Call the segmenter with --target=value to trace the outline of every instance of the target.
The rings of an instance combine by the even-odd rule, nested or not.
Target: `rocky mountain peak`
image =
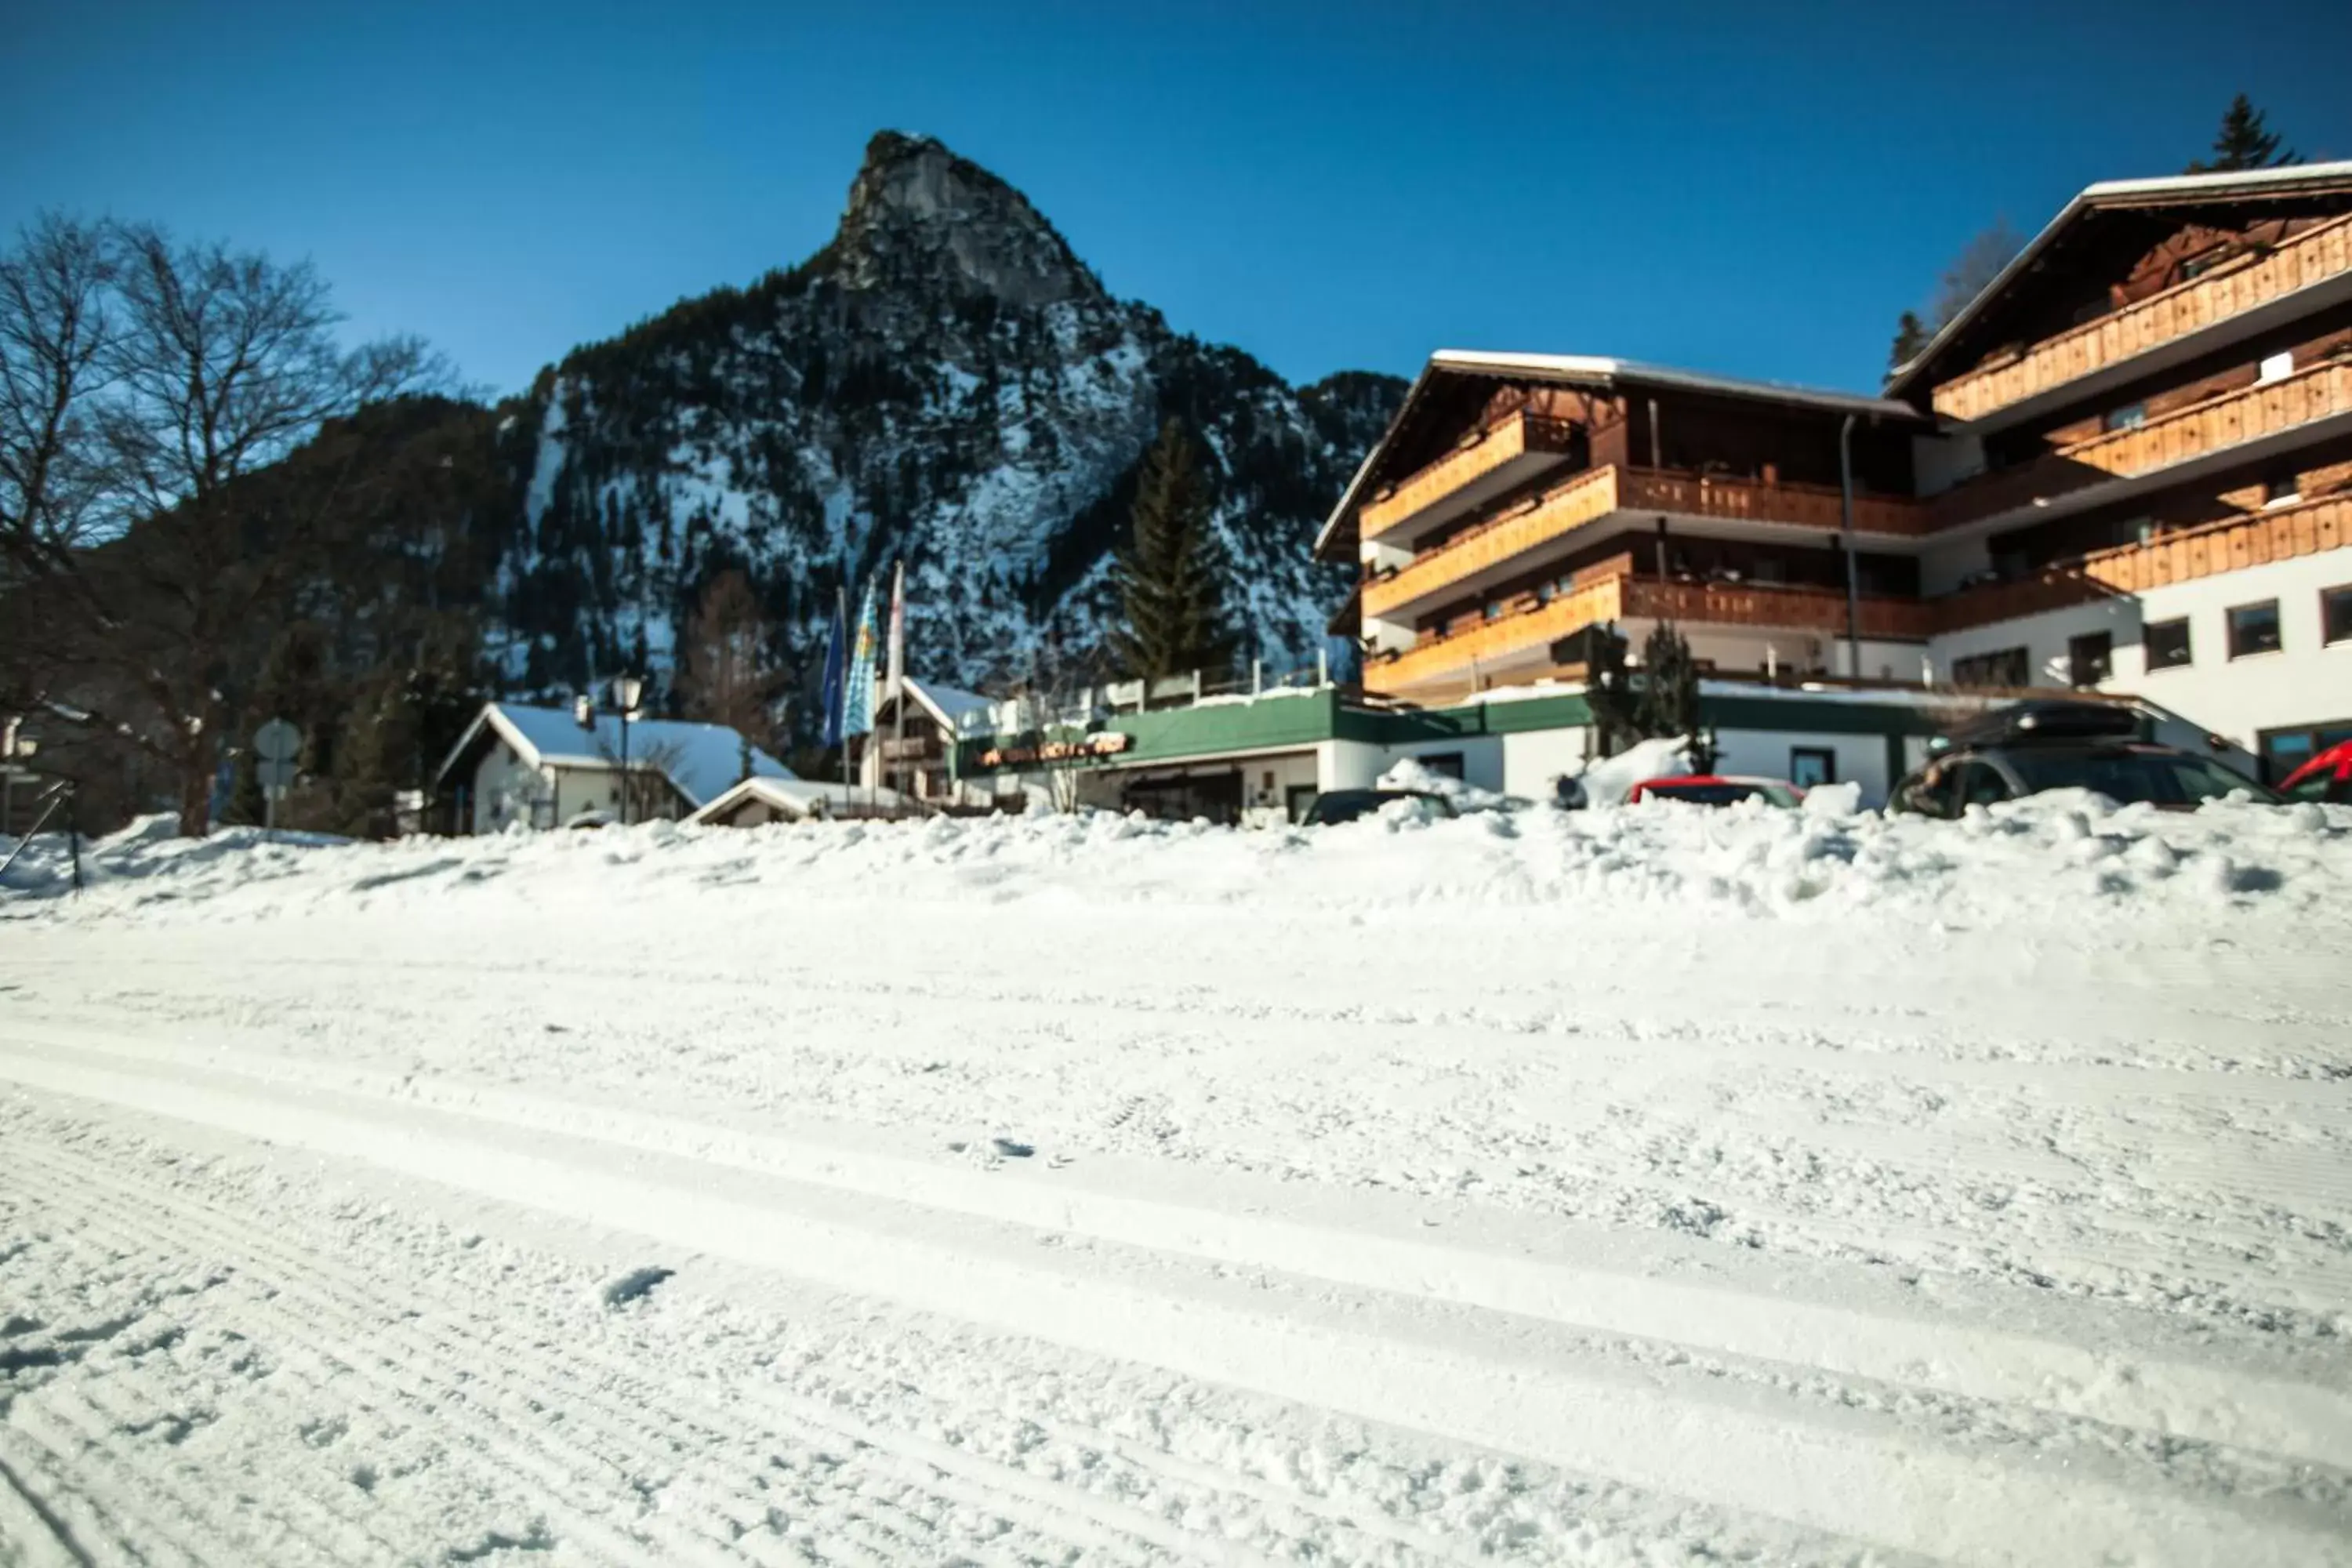
[[[842,222],[830,249],[835,275],[845,288],[859,290],[949,289],[958,293],[980,293],[1022,307],[1108,300],[1099,279],[1079,261],[1058,232],[1017,190],[933,139],[885,130],[873,137],[851,188]]]

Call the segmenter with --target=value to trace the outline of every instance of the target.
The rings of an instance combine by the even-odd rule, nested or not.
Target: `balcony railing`
[[[1524,503],[1446,540],[1387,577],[1372,577],[1362,588],[1365,615],[1384,617],[1621,510],[1674,512],[1681,515],[1834,529],[1839,526],[1841,497],[1835,489],[1723,476],[1693,475],[1611,465],[1581,471]],[[1858,494],[1854,508],[1856,531],[1910,536],[1927,532],[1927,508],[1917,500]]]
[[[1517,412],[1473,434],[1453,450],[1407,477],[1363,505],[1359,512],[1359,536],[1369,539],[1384,534],[1485,479],[1490,491],[1568,457],[1577,435],[1575,424]]]
[[[1374,691],[1397,691],[1424,686],[1458,674],[1466,681],[1479,667],[1541,647],[1586,626],[1611,621],[1620,616],[1623,577],[1608,577],[1542,604],[1536,604],[1445,637],[1424,637],[1392,660],[1368,660],[1364,675],[1365,687]]]
[[[1928,602],[1936,630],[1945,632],[2000,622],[2049,610],[2316,553],[2352,544],[2352,495],[2336,495],[2187,530],[2141,544],[2117,546],[2044,569],[2032,576],[1967,589]]]
[[[1846,631],[1849,605],[1845,594],[1831,589],[1666,581],[1637,577],[1627,580],[1623,613],[1630,616],[1671,620],[1678,624],[1797,630],[1838,635]],[[1914,600],[1862,597],[1859,602],[1859,636],[1871,638],[1925,639],[1933,629],[1927,605]]]
[[[1523,595],[1507,613],[1447,636],[1427,636],[1392,660],[1373,659],[1366,665],[1365,684],[1375,691],[1400,691],[1437,684],[1467,683],[1482,666],[1528,663],[1526,656],[1586,626],[1632,617],[1668,620],[1685,626],[1800,631],[1832,636],[1844,635],[1848,605],[1845,595],[1833,589],[1667,581],[1621,571],[1544,602]],[[1870,638],[1924,640],[1934,630],[1933,606],[1919,601],[1867,597],[1861,599],[1859,635]]]
[[[1614,466],[1585,470],[1516,509],[1453,537],[1442,546],[1422,554],[1391,576],[1372,579],[1364,587],[1364,613],[1376,618],[1563,536],[1614,510],[1619,503],[1618,470]]]
[[[1628,468],[1622,485],[1622,504],[1631,510],[1664,511],[1714,518],[1835,529],[1842,527],[1842,493],[1834,487],[1719,475],[1691,475],[1654,469]],[[1926,505],[1909,498],[1857,493],[1854,499],[1854,526],[1857,531],[1916,537],[1930,531]]]
[[[2331,278],[2352,272],[2352,216],[2305,232],[2265,252],[2242,257],[2201,276],[2031,346],[2014,360],[1954,378],[1935,390],[1936,411],[1958,419],[1976,419]]]
[[[2066,463],[2084,465],[2118,476],[2138,475],[2352,409],[2352,361],[2335,360],[2314,365],[2278,379],[2218,395],[2127,428],[2106,433],[2060,449],[2056,456]]]
[[[937,735],[918,735],[903,737],[885,736],[880,739],[879,754],[885,761],[936,761],[944,755],[943,748]]]

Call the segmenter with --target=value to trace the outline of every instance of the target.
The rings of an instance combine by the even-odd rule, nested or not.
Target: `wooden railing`
[[[1508,613],[1446,636],[1427,636],[1392,660],[1373,659],[1366,665],[1365,684],[1373,690],[1397,690],[1475,674],[1475,667],[1548,645],[1585,626],[1630,616],[1670,620],[1683,625],[1797,630],[1836,636],[1846,631],[1846,595],[1832,589],[1675,582],[1637,575],[1625,569],[1630,557],[1618,557],[1614,573],[1546,601],[1520,595]],[[1933,607],[1920,601],[1864,597],[1860,602],[1860,636],[1874,638],[1925,639],[1935,627]]]
[[[1565,454],[1570,447],[1576,427],[1572,423],[1537,416],[1519,411],[1472,434],[1453,450],[1378,494],[1360,509],[1358,527],[1360,538],[1374,538],[1428,509],[1444,497],[1519,458],[1537,453]]]
[[[2016,359],[1959,376],[1935,389],[1936,411],[1955,418],[1974,419],[2258,307],[2272,300],[2352,270],[2352,216],[2305,232],[2267,251],[2242,257],[2201,276],[2026,348]]]
[[[1685,474],[1655,469],[1628,468],[1622,483],[1622,504],[1629,509],[1667,511],[1700,516],[1837,529],[1842,526],[1842,493],[1837,488],[1739,477]],[[1854,500],[1854,526],[1857,531],[1916,537],[1929,531],[1927,506],[1913,499],[1858,493]]]
[[[1478,665],[1552,642],[1581,627],[1619,618],[1623,577],[1608,577],[1545,603],[1442,638],[1425,638],[1393,659],[1371,658],[1363,676],[1368,689],[1391,691],[1426,684],[1457,672],[1467,678]]]
[[[1421,555],[1391,576],[1372,578],[1364,586],[1364,614],[1375,617],[1569,533],[1615,510],[1618,504],[1618,469],[1608,467],[1582,471],[1523,505],[1449,539],[1444,545]]]
[[[2138,426],[2108,432],[2058,450],[2057,458],[2122,476],[2141,474],[2352,409],[2352,361],[2336,360],[2316,364],[2275,380],[2221,395],[2147,421]]]
[[[1794,629],[1843,635],[1847,627],[1848,600],[1840,591],[1814,588],[1675,582],[1637,577],[1627,580],[1623,601],[1625,615],[1697,625]],[[1864,637],[1926,638],[1932,628],[1927,606],[1916,601],[1867,597],[1859,600],[1859,634]]]
[[[1526,502],[1453,536],[1387,577],[1372,577],[1364,584],[1364,613],[1377,618],[1622,510],[1671,511],[1680,514],[1836,529],[1842,500],[1837,489],[1738,478],[1694,475],[1610,465],[1580,472]],[[1858,494],[1855,503],[1856,531],[1913,536],[1929,531],[1926,504],[1906,499]]]
[[[1936,631],[1944,632],[1990,624],[2108,596],[2140,593],[2168,584],[2317,553],[2352,543],[2352,495],[2336,495],[2179,531],[2148,542],[2110,548],[2021,579],[1966,589],[1928,602]]]

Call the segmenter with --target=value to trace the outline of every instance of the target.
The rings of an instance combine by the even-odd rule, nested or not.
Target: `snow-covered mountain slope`
[[[502,430],[519,501],[500,545],[499,622],[510,636],[507,676],[517,691],[560,689],[631,661],[660,668],[699,582],[726,563],[748,568],[779,628],[779,655],[812,679],[837,590],[902,557],[908,563],[913,666],[933,678],[971,687],[1025,673],[1042,641],[1066,650],[1096,640],[1105,568],[1126,517],[1139,458],[1166,416],[1189,421],[1215,468],[1216,524],[1235,569],[1232,605],[1248,651],[1276,662],[1311,660],[1341,584],[1308,558],[1312,530],[1402,396],[1395,378],[1349,373],[1296,389],[1244,353],[1179,335],[1148,305],[1117,300],[1019,192],[933,141],[885,132],[872,141],[834,240],[799,267],[689,301],[547,370]]]

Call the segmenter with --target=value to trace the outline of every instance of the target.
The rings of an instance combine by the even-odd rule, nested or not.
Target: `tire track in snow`
[[[1863,1415],[1715,1387],[1703,1379],[1624,1381],[1596,1365],[1514,1366],[1389,1336],[1218,1305],[1215,1292],[1167,1296],[1124,1282],[1064,1275],[1060,1291],[1040,1292],[1034,1267],[1011,1268],[966,1247],[951,1249],[708,1192],[708,1175],[687,1184],[611,1172],[588,1152],[557,1158],[544,1135],[491,1148],[431,1127],[422,1112],[397,1128],[352,1110],[226,1091],[184,1071],[164,1082],[94,1066],[46,1063],[17,1054],[7,1068],[20,1081],[348,1157],[598,1225],[612,1226],[1108,1355],[1145,1360],[1187,1373],[1536,1456],[1572,1468],[1911,1551],[1982,1561],[2034,1560],[2049,1544],[2047,1520],[2063,1518],[2111,1551],[2231,1558],[2240,1563],[2324,1561],[2343,1554],[2341,1525],[2288,1500],[2235,1500],[2129,1486],[2097,1463],[2053,1476],[2024,1457],[1954,1447]]]

